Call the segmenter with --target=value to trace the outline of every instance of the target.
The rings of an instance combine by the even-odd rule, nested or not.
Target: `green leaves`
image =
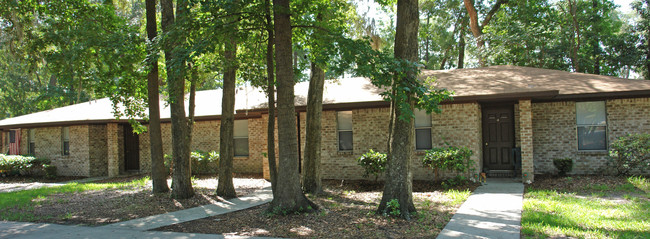
[[[379,175],[384,172],[387,164],[387,155],[383,153],[375,152],[372,148],[357,159],[357,163],[364,168],[365,171],[363,177],[367,177],[371,175],[375,175],[375,181]]]

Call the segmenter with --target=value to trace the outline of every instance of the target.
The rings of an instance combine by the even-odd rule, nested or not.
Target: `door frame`
[[[133,127],[129,124],[123,124],[123,138],[124,170],[127,171],[140,171],[140,155],[139,144],[140,142],[138,134],[133,133]],[[135,147],[136,154],[130,154],[130,156],[127,152],[127,148],[136,146]],[[126,139],[130,137],[133,139],[135,144],[129,144],[129,140]],[[129,167],[131,161],[135,161],[133,169]]]
[[[486,153],[487,153],[486,146],[486,136],[487,132],[486,125],[486,110],[498,109],[502,109],[507,110],[510,115],[512,120],[511,119],[510,129],[512,140],[512,144],[511,148],[516,147],[515,116],[514,107],[516,103],[510,102],[500,102],[498,103],[487,103],[481,104],[481,137],[482,159],[482,171],[487,171],[485,170],[489,164],[486,160],[487,160]],[[515,160],[513,157],[511,160]],[[513,171],[514,169],[514,163],[513,165]]]

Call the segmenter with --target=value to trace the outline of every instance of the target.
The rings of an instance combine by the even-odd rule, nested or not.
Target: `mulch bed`
[[[196,195],[189,199],[170,199],[170,193],[152,194],[150,185],[125,189],[112,189],[74,193],[66,193],[50,195],[44,199],[34,199],[38,204],[32,208],[17,208],[11,209],[11,213],[33,214],[24,220],[28,221],[61,224],[101,225],[166,213],[219,202],[224,200],[215,194],[216,184],[216,178],[209,176],[201,176],[196,182],[195,189]],[[235,185],[238,196],[247,195],[263,187],[263,181],[259,179],[235,179]],[[142,175],[115,178],[99,181],[93,183],[120,182],[128,182],[142,177]]]
[[[441,231],[460,205],[454,205],[439,185],[431,182],[417,181],[413,183],[414,193],[414,200],[418,213],[409,221],[374,214],[381,198],[382,182],[326,180],[323,184],[326,193],[317,196],[309,195],[310,199],[322,208],[319,212],[290,215],[277,215],[268,213],[268,204],[240,211],[160,228],[155,230],[166,231],[219,234],[245,236],[259,236],[305,238],[433,238]],[[460,190],[474,190],[479,184],[468,184],[454,188]]]
[[[15,176],[9,176],[5,177],[0,177],[0,183],[36,183],[34,182],[43,183],[54,183],[70,181],[75,180],[84,179],[85,177],[62,176],[61,176],[54,178],[37,177]]]

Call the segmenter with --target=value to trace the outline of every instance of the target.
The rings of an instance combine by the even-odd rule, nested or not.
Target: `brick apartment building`
[[[433,179],[433,172],[418,161],[426,149],[448,145],[469,147],[474,153],[471,159],[475,171],[485,171],[493,175],[526,174],[530,180],[534,174],[556,172],[551,159],[568,157],[574,159],[574,174],[595,174],[606,165],[609,144],[616,138],[631,133],[650,133],[650,81],[630,80],[613,77],[516,66],[494,66],[482,68],[432,71],[422,71],[421,78],[435,77],[435,88],[444,88],[454,91],[454,100],[442,103],[442,113],[429,115],[416,111],[414,136],[416,147],[412,160],[414,179]],[[113,118],[111,103],[107,98],[84,103],[2,120],[0,122],[2,153],[28,154],[51,159],[60,175],[89,176],[116,176],[127,171],[148,172],[150,168],[149,135],[145,134],[135,135],[126,120]],[[363,170],[356,162],[356,158],[370,149],[386,151],[389,114],[389,104],[378,94],[382,91],[363,78],[350,78],[326,82],[322,119],[322,176],[326,179],[362,179]],[[262,173],[268,178],[267,159],[267,108],[265,96],[261,89],[240,86],[236,95],[235,138],[235,171],[243,173]],[[196,121],[193,132],[192,150],[219,151],[219,138],[221,90],[197,91]],[[309,83],[299,83],[295,86],[300,152],[304,152],[307,89]],[[164,154],[171,154],[171,137],[168,108],[161,106]],[[445,173],[447,177],[455,174]]]

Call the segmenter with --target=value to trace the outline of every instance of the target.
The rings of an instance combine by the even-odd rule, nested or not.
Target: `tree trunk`
[[[160,117],[159,92],[158,61],[151,61],[151,69],[147,76],[148,84],[149,123],[150,148],[151,158],[151,165],[152,191],[155,193],[161,193],[168,192],[169,188],[167,182],[167,176],[169,172],[165,169],[163,153]],[[153,41],[157,34],[156,9],[156,0],[146,0],[146,27],[149,40]]]
[[[289,213],[314,210],[317,207],[307,199],[302,192],[298,170],[298,156],[297,152],[298,148],[294,99],[294,86],[292,60],[292,35],[291,28],[289,0],[274,0],[273,2],[275,25],[274,23],[275,35],[275,55],[277,71],[276,76],[278,84],[278,121],[279,143],[279,169],[277,177],[276,188],[277,192],[270,205],[269,210],[281,210]]]
[[[223,79],[222,113],[220,131],[220,158],[218,170],[219,180],[217,190],[217,195],[226,198],[232,198],[237,197],[233,183],[232,172],[234,153],[234,147],[233,143],[234,139],[234,130],[235,84],[237,67],[236,63],[237,43],[232,35],[226,42],[224,54],[226,60],[225,65],[225,70]]]
[[[577,18],[577,3],[574,1],[568,0],[568,11],[571,16],[573,25],[573,31],[570,37],[571,43],[571,62],[573,67],[576,72],[580,72],[581,70],[578,55],[579,48],[581,47],[581,40],[579,24]]]
[[[598,7],[598,1],[596,0],[592,0],[592,8],[594,13],[592,21],[592,30],[593,34],[592,35],[593,41],[592,45],[593,49],[593,54],[592,58],[594,59],[593,71],[593,75],[594,74],[600,75],[600,47],[599,43],[600,29],[600,19],[599,15],[597,11]]]
[[[320,164],[321,162],[321,126],[322,104],[323,93],[325,76],[325,72],[317,64],[312,62],[311,65],[311,74],[308,93],[306,129],[306,139],[303,172],[303,185],[305,192],[319,194],[322,190]]]
[[[387,203],[393,200],[397,200],[399,204],[400,216],[406,219],[410,219],[411,214],[417,212],[413,203],[412,192],[411,155],[414,147],[413,143],[414,139],[413,134],[414,128],[411,114],[413,107],[412,97],[410,95],[406,97],[396,97],[394,102],[391,132],[390,146],[386,171],[386,179],[381,202],[377,210],[380,215],[392,210],[387,207]],[[397,14],[395,44],[395,57],[415,62],[418,60],[418,27],[419,23],[418,0],[398,0],[397,5]],[[412,73],[400,81],[415,81],[417,76]],[[399,106],[405,104],[410,105],[411,112],[402,112]],[[400,120],[399,118],[405,114],[409,114],[406,118],[410,120]]]
[[[474,5],[474,1],[470,0],[463,0],[466,9],[469,16],[469,23],[470,29],[473,35],[477,41],[477,47],[480,67],[485,67],[487,64],[485,60],[485,40],[483,37],[483,28],[488,25],[495,13],[499,10],[501,5],[507,3],[509,0],[498,0],[492,7],[483,20],[479,26],[478,19],[478,14]]]
[[[265,0],[266,16],[266,28],[268,35],[266,58],[267,70],[267,85],[268,107],[268,115],[269,115],[267,127],[267,157],[270,177],[272,186],[272,190],[275,198],[277,179],[277,175],[275,145],[275,84],[273,55],[274,35],[273,25],[271,15],[270,0]]]
[[[464,69],[465,48],[466,45],[464,35],[461,30],[461,32],[460,37],[458,45],[459,50],[458,51],[458,64],[457,68],[460,69]]]
[[[172,180],[172,197],[180,199],[186,198],[190,198],[195,194],[191,183],[190,152],[190,136],[188,132],[188,121],[186,117],[184,105],[185,75],[185,63],[179,52],[174,50],[177,47],[182,47],[183,41],[180,36],[184,35],[177,29],[172,29],[175,22],[173,3],[171,0],[161,0],[162,16],[161,24],[163,31],[167,36],[164,42],[163,47],[165,55],[167,69],[169,94],[171,117],[172,139],[172,151],[174,166]],[[184,21],[185,16],[188,12],[186,0],[179,0],[176,11],[178,15],[178,21]]]

